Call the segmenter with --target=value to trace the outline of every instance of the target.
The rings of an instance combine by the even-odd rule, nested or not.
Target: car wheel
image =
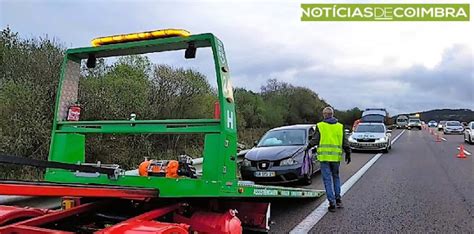
[[[470,144],[474,144],[474,142],[471,135],[469,135],[469,142]]]
[[[384,153],[389,153],[389,148],[388,147],[384,149],[381,151]]]

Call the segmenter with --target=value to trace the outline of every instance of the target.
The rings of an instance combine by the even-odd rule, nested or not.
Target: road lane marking
[[[444,141],[446,141],[448,140],[443,137],[440,138]]]
[[[326,198],[325,201],[321,204],[315,209],[297,225],[290,231],[290,234],[294,234],[307,233],[321,220],[328,211],[329,202]],[[370,160],[341,186],[341,196],[343,196],[367,171],[381,156],[384,153],[378,153]],[[406,130],[404,130],[399,134],[392,140],[392,144],[396,142]]]
[[[464,149],[465,150],[463,150],[466,155],[470,156],[471,154],[471,153]],[[460,150],[460,147],[457,147],[458,150]]]

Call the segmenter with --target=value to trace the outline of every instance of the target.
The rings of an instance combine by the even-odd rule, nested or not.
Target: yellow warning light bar
[[[96,47],[102,45],[122,43],[136,41],[155,39],[181,36],[182,37],[187,37],[191,35],[189,31],[180,29],[164,29],[162,30],[158,30],[145,32],[135,33],[116,35],[109,36],[96,38],[91,41],[92,46]]]

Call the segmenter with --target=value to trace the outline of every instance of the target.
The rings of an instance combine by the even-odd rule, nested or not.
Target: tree
[[[265,122],[264,115],[265,110],[263,98],[258,94],[251,91],[246,90],[242,88],[238,88],[234,91],[234,95],[236,100],[236,107],[239,119],[239,127],[250,128],[256,128],[264,126]]]

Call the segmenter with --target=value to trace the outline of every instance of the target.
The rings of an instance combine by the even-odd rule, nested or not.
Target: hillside
[[[474,121],[474,111],[469,109],[434,109],[436,110],[431,110],[427,111],[419,112],[421,120],[426,122],[432,120],[438,121],[445,120],[457,120],[463,122],[467,122]],[[413,115],[417,113],[415,113],[409,113],[405,115]]]

